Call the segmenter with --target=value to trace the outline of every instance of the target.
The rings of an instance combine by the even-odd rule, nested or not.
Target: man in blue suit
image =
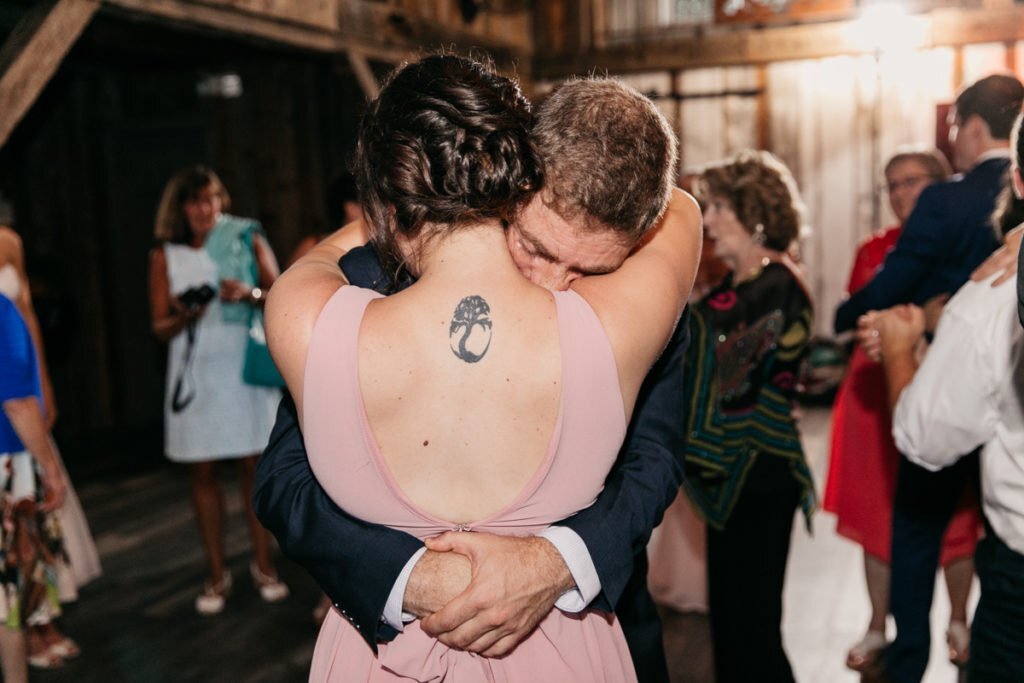
[[[284,399],[269,444],[257,468],[254,492],[256,515],[277,538],[286,554],[305,566],[340,610],[358,629],[371,647],[393,638],[402,627],[403,611],[430,618],[421,625],[447,644],[493,656],[512,650],[554,606],[571,612],[588,607],[618,613],[641,681],[668,681],[659,619],[646,587],[646,544],[651,531],[677,494],[682,481],[685,445],[682,364],[686,343],[684,320],[643,386],[621,455],[596,503],[538,537],[514,538],[471,533],[462,541],[474,544],[474,576],[466,592],[452,600],[446,589],[446,553],[423,552],[423,543],[410,535],[349,517],[325,495],[308,465],[292,401]],[[587,237],[607,231],[599,226],[610,224],[585,203],[601,188],[624,188],[614,176],[620,163],[607,163],[575,164],[580,184],[567,188],[568,173],[548,173],[548,186],[556,197],[573,199],[585,211],[569,213],[571,220],[553,220],[546,231],[533,226],[511,226],[518,235],[510,240],[513,256],[525,275],[541,286],[562,290],[586,270]],[[538,145],[548,170],[555,139],[580,149],[608,141],[581,134],[571,119],[551,114],[557,91],[538,112]],[[363,248],[348,252],[339,263],[353,285],[387,289],[373,251]],[[642,204],[652,193],[624,193],[620,200]],[[626,144],[631,148],[652,144],[633,134]],[[617,111],[619,122],[627,126],[629,117]]]
[[[836,333],[852,329],[863,314],[905,303],[921,305],[940,294],[953,294],[999,244],[990,219],[997,194],[1003,185],[1009,166],[1009,135],[1024,98],[1024,86],[1012,76],[996,75],[979,80],[961,91],[951,111],[950,140],[954,150],[954,164],[963,174],[924,189],[896,244],[871,282],[838,307],[835,322]],[[977,458],[964,458],[953,467],[932,474],[901,457],[893,511],[892,568],[890,608],[897,627],[897,636],[882,657],[883,680],[895,683],[919,683],[927,666],[930,644],[929,616],[942,537],[966,483],[977,479]]]

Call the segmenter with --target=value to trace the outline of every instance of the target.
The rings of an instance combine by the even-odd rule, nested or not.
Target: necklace
[[[767,255],[763,256],[758,264],[748,270],[744,276],[737,281],[739,282],[745,282],[756,278],[762,271],[765,267],[774,262],[778,262],[780,259]]]

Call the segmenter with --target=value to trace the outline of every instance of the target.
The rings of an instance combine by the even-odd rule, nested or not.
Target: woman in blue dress
[[[0,658],[4,682],[27,682],[27,652],[24,630],[27,625],[48,624],[61,613],[57,593],[56,556],[47,538],[52,530],[47,528],[47,514],[59,508],[63,502],[65,490],[57,459],[44,420],[39,368],[30,334],[14,303],[0,294],[0,471],[0,509],[2,513],[0,532]]]

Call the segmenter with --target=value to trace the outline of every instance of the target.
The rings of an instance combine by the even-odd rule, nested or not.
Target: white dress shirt
[[[983,506],[987,519],[1000,539],[1016,552],[1024,554],[1024,333],[1017,319],[1016,288],[1013,279],[993,288],[994,276],[984,282],[967,282],[945,307],[931,347],[913,379],[900,396],[893,416],[893,434],[897,447],[909,460],[933,472],[949,465],[981,445],[981,475]]]
[[[566,592],[556,601],[555,607],[565,612],[576,613],[585,609],[601,590],[600,581],[590,554],[579,535],[567,527],[552,526],[536,535],[546,539],[553,544],[564,560],[576,584],[576,588]],[[389,625],[399,631],[403,630],[404,624],[415,620],[414,616],[402,610],[405,592],[414,566],[426,551],[425,547],[417,551],[409,560],[396,580],[385,606],[382,618]]]

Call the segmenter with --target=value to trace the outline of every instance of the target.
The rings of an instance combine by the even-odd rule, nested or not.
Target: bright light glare
[[[894,2],[877,2],[866,6],[858,19],[852,22],[850,39],[862,50],[873,52],[886,52],[900,50],[912,50],[924,45],[927,29],[927,22],[923,17],[910,15],[902,4]]]

